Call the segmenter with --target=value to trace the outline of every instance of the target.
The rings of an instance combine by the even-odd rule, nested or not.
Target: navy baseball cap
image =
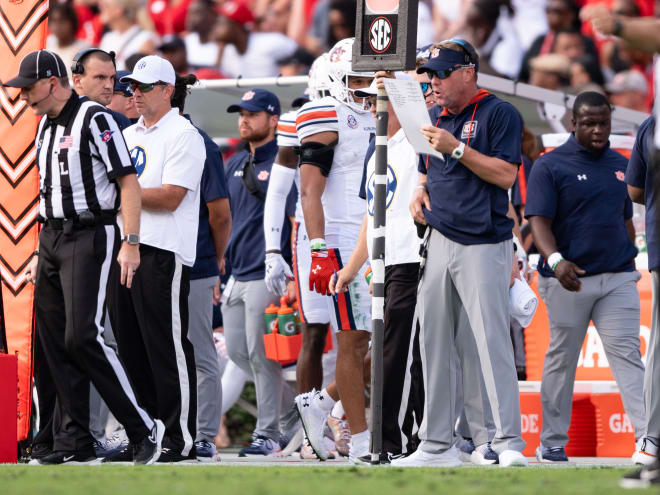
[[[122,92],[124,96],[128,97],[132,96],[132,92],[130,90],[130,82],[121,82],[121,78],[129,75],[131,71],[121,70],[116,72],[116,76],[114,88],[114,92]]]
[[[463,40],[455,39],[447,40],[459,45],[463,50],[457,51],[447,48],[440,48],[431,46],[429,50],[428,61],[416,70],[420,74],[425,72],[440,73],[453,69],[458,66],[473,66],[477,72],[479,65],[478,60],[478,56],[471,44]]]
[[[242,109],[254,112],[265,111],[278,116],[281,114],[281,108],[279,100],[275,94],[269,91],[262,89],[253,89],[246,92],[242,97],[240,103],[231,105],[227,109],[228,113],[238,112]]]
[[[24,88],[33,84],[39,80],[48,78],[53,76],[60,77],[67,77],[67,72],[66,67],[60,56],[53,52],[48,50],[39,50],[27,54],[22,60],[19,67],[19,74],[12,79],[2,84],[7,87]]]

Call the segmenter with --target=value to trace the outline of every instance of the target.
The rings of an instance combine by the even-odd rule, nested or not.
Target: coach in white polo
[[[149,411],[157,411],[167,427],[163,444],[162,462],[175,462],[196,458],[193,446],[196,427],[196,376],[193,349],[187,337],[188,313],[189,271],[195,260],[200,198],[199,186],[206,154],[203,139],[195,128],[170,103],[175,81],[175,72],[170,62],[156,56],[147,56],[138,61],[132,74],[122,78],[133,90],[136,109],[141,116],[138,122],[123,132],[142,190],[142,207],[140,237],[127,242],[139,242],[142,262],[134,277],[131,290],[120,285],[116,276],[111,279],[109,311],[118,342],[119,353],[135,386],[139,402]],[[117,460],[131,455],[127,450]]]

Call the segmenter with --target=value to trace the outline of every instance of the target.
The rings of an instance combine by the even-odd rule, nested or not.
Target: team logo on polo
[[[355,117],[351,114],[349,114],[347,118],[347,124],[349,128],[354,129],[358,127],[358,123]]]
[[[616,171],[615,174],[618,180],[620,181],[624,181],[625,179],[625,173],[622,171]]]
[[[144,170],[146,166],[146,154],[144,149],[140,146],[136,146],[131,150],[130,154],[132,162],[135,167],[137,172],[137,176],[140,177]]]
[[[388,18],[380,16],[373,20],[369,29],[369,43],[372,50],[377,53],[382,53],[388,50],[392,42],[392,26]]]
[[[394,198],[398,183],[395,172],[392,167],[388,163],[387,172],[386,203],[386,209],[388,209]],[[375,173],[372,173],[367,183],[367,192],[368,212],[371,217],[374,213],[374,195]]]
[[[100,135],[101,140],[105,143],[109,142],[114,132],[115,131],[107,130],[103,132]]]
[[[461,135],[461,139],[467,139],[475,134],[477,129],[478,121],[470,121],[465,123],[462,129]]]

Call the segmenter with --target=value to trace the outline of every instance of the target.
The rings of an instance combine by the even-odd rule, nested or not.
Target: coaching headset
[[[83,61],[85,57],[92,53],[96,52],[100,52],[109,55],[116,69],[115,52],[113,51],[107,52],[98,48],[86,48],[79,51],[74,57],[72,61],[71,70],[71,74],[84,74],[84,68]]]

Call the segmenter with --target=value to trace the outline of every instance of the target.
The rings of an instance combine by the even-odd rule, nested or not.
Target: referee
[[[70,88],[64,63],[58,55],[46,50],[29,53],[21,62],[18,75],[4,85],[21,89],[20,96],[41,118],[35,139],[40,178],[40,216],[44,223],[39,239],[40,249],[28,265],[27,278],[35,284],[36,324],[40,342],[54,380],[60,407],[85,434],[80,436],[56,436],[52,453],[39,460],[41,464],[86,463],[96,459],[87,429],[89,421],[89,379],[93,383],[115,416],[125,427],[134,450],[134,463],[139,464],[154,463],[160,454],[164,426],[139,407],[125,371],[114,350],[104,343],[104,332],[106,288],[111,265],[116,258],[121,268],[123,283],[130,287],[133,273],[140,263],[138,248],[123,241],[121,249],[116,217],[121,202],[117,187],[121,187],[122,212],[128,232],[137,234],[139,230],[140,195],[136,175],[120,130],[106,108],[78,95]]]

